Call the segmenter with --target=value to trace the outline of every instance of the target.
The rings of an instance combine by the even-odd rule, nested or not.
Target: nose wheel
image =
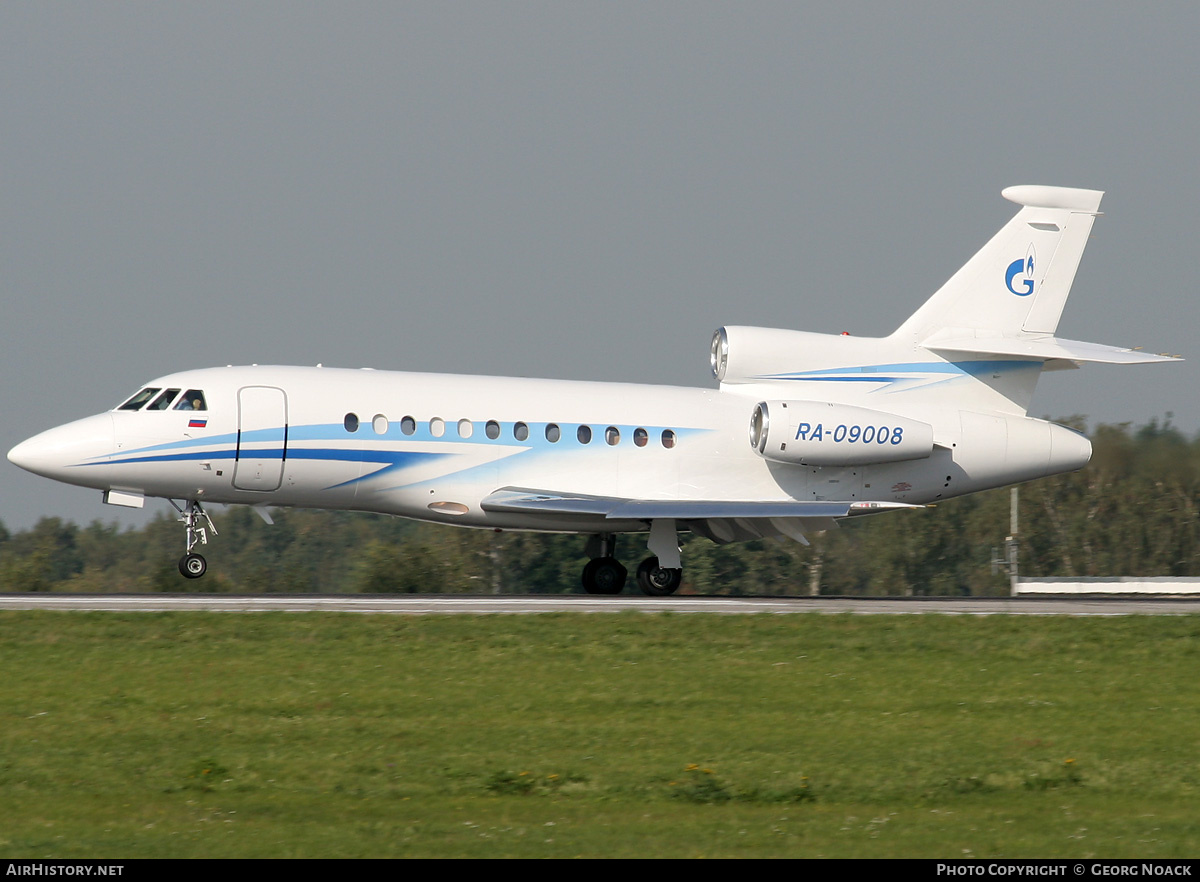
[[[197,579],[205,574],[207,567],[207,563],[204,557],[197,553],[187,553],[179,560],[179,570],[182,575],[190,579]]]
[[[207,569],[207,562],[202,555],[193,551],[197,544],[207,545],[209,530],[215,536],[217,531],[210,518],[197,500],[187,500],[183,507],[173,500],[168,500],[180,514],[179,521],[184,523],[186,528],[186,551],[183,557],[179,560],[178,567],[181,574],[188,579],[197,579],[203,576]]]

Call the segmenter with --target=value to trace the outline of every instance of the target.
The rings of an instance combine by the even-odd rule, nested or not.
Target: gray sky
[[[148,379],[174,370],[228,363],[290,363],[708,385],[708,340],[719,324],[753,324],[865,335],[888,334],[1017,210],[998,195],[1005,185],[1035,183],[1106,189],[1107,196],[1058,333],[1064,337],[1185,354],[1186,365],[1088,368],[1044,376],[1032,413],[1138,424],[1169,411],[1189,434],[1200,428],[1196,404],[1200,182],[1196,96],[1200,3],[967,3],[441,2],[429,3],[0,3],[0,393],[0,449],[51,426],[110,408]],[[92,492],[39,479],[0,461],[0,520],[14,530],[53,514],[83,523],[122,515]]]

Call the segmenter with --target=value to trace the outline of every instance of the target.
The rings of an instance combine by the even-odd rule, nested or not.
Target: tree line
[[[585,541],[580,536],[459,529],[361,513],[273,510],[273,526],[242,505],[212,515],[220,533],[209,548],[209,573],[201,580],[184,580],[175,568],[183,546],[183,529],[168,512],[139,530],[97,520],[84,527],[53,517],[42,518],[30,529],[11,534],[0,522],[0,591],[294,593],[579,593]],[[1021,487],[1019,549],[1022,576],[1192,576],[1200,574],[1200,436],[1189,439],[1171,424],[1170,415],[1140,427],[1101,425],[1090,433],[1095,453],[1082,471],[1032,482]],[[685,533],[683,594],[980,595],[1008,593],[1008,578],[991,566],[994,549],[1002,545],[1009,528],[1009,490],[1001,489],[950,500],[933,507],[842,521],[840,527],[811,537],[811,545],[762,541],[721,546]],[[617,553],[631,570],[647,553],[641,536],[620,536]],[[1081,418],[1064,421],[1082,428]]]

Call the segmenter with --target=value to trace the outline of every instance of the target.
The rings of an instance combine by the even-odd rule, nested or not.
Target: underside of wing
[[[720,544],[762,538],[786,537],[806,543],[805,534],[831,528],[839,518],[894,510],[923,507],[904,503],[875,501],[655,500],[562,493],[514,488],[503,488],[486,497],[480,505],[487,512],[596,517],[609,521],[638,521],[671,520],[684,523],[686,527]]]

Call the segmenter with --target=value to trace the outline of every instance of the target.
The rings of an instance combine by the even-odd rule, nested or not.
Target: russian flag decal
[[[188,426],[190,428],[202,428],[206,427],[207,421],[206,419],[190,419]]]

